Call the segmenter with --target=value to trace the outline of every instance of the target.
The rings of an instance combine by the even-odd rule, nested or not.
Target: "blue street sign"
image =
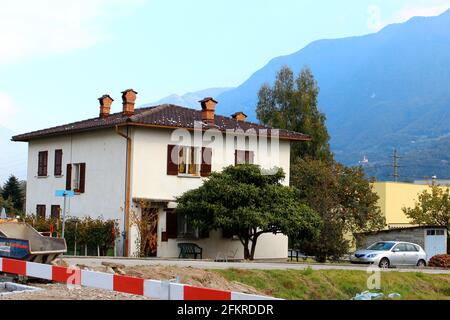
[[[74,192],[69,190],[56,190],[55,192],[55,196],[58,197],[64,197],[64,196],[68,197],[72,197],[74,196]]]

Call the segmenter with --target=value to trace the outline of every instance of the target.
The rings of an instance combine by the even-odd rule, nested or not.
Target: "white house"
[[[221,230],[214,231],[207,235],[200,235],[185,223],[184,217],[177,216],[175,199],[186,191],[200,186],[212,171],[220,171],[223,167],[244,162],[256,163],[267,169],[277,166],[289,174],[290,141],[308,141],[309,137],[300,133],[283,130],[276,130],[246,121],[246,117],[241,111],[229,117],[215,115],[216,100],[208,97],[201,101],[201,109],[196,110],[168,104],[150,107],[135,109],[136,92],[130,88],[122,93],[123,107],[121,112],[110,113],[113,100],[108,94],[100,97],[100,113],[98,117],[73,123],[14,136],[13,141],[28,142],[28,164],[26,213],[42,216],[58,215],[64,199],[55,196],[55,189],[75,190],[75,197],[68,199],[68,210],[71,216],[101,216],[108,219],[117,219],[122,233],[117,245],[117,255],[131,256],[136,253],[137,228],[134,221],[141,219],[147,221],[152,235],[149,244],[149,256],[166,257],[179,257],[178,242],[193,242],[203,247],[203,258],[214,258],[220,253],[226,255],[230,252],[236,253],[237,258],[243,258],[243,248],[240,241],[228,236]],[[267,234],[259,237],[255,258],[283,258],[287,256],[288,243],[287,236]],[[283,183],[289,184],[288,176]]]

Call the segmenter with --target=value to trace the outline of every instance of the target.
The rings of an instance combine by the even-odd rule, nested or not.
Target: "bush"
[[[118,224],[116,220],[105,220],[101,217],[94,219],[88,216],[82,218],[70,217],[66,217],[65,230],[65,237],[67,245],[69,251],[74,249],[75,243],[77,244],[77,248],[79,249],[83,246],[94,249],[96,249],[89,252],[95,252],[95,256],[97,253],[97,248],[100,248],[100,255],[106,255],[108,249],[114,247],[115,242],[120,233],[119,232]],[[61,237],[62,229],[62,220],[50,218],[44,219],[37,218],[33,215],[29,215],[21,219],[35,228],[39,232],[52,232],[53,237]]]
[[[428,265],[431,267],[444,268],[450,268],[450,254],[443,254],[441,255],[437,255],[432,257],[430,260]]]

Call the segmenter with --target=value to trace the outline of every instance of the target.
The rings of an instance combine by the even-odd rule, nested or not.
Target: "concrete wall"
[[[357,237],[357,249],[366,248],[372,244],[381,241],[398,241],[411,242],[419,245],[423,248],[425,248],[425,243],[426,229],[420,228],[416,228],[412,229],[401,229],[391,230],[388,232],[381,232],[373,234],[359,235]]]
[[[85,193],[77,195],[67,201],[68,211],[71,216],[81,217],[87,215],[94,217],[102,216],[106,219],[117,219],[120,225],[120,229],[123,230],[124,207],[126,155],[126,140],[115,133],[113,129],[109,129],[64,136],[34,140],[30,141],[28,151],[26,214],[36,214],[36,204],[46,205],[46,217],[50,216],[51,205],[59,205],[63,208],[63,198],[55,197],[55,190],[65,189],[66,183],[66,164],[71,163],[86,163],[86,170]],[[48,176],[43,178],[37,176],[38,168],[38,151],[48,151]],[[54,177],[54,153],[56,149],[63,149],[62,176]],[[122,248],[119,242],[118,248]],[[117,253],[121,255],[121,250]]]

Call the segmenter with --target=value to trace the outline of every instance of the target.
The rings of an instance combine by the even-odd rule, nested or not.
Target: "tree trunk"
[[[258,236],[254,236],[253,241],[252,239],[251,249],[250,256],[250,260],[254,260],[254,258],[256,246]]]
[[[249,260],[250,259],[251,261],[251,256],[250,251],[248,245],[249,247],[249,240],[247,237],[244,241],[244,258],[245,260]]]

